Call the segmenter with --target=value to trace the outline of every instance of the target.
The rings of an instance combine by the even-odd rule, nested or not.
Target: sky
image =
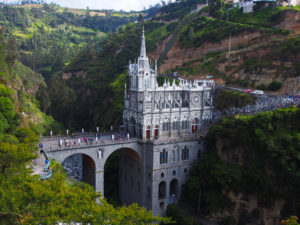
[[[150,4],[154,5],[161,2],[160,0],[45,0],[43,1],[48,3],[53,2],[61,6],[72,8],[81,8],[85,9],[88,7],[91,9],[110,9],[130,11],[131,10],[141,10],[145,7],[148,8]],[[4,2],[14,2],[17,0],[4,0]]]

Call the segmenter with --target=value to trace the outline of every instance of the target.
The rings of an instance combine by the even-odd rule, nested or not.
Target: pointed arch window
[[[160,164],[163,164],[168,163],[168,150],[167,152],[164,148],[162,152],[160,152]]]

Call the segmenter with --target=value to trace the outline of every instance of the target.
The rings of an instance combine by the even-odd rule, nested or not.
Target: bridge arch
[[[62,162],[62,164],[66,170],[69,175],[70,176],[74,177],[78,180],[82,181],[89,184],[90,185],[95,189],[96,179],[95,175],[96,173],[96,164],[93,158],[87,154],[81,153],[76,153],[66,157]]]
[[[143,186],[143,180],[142,176],[143,172],[142,160],[141,156],[139,152],[131,148],[117,148],[113,151],[106,157],[103,170],[104,172],[104,180],[103,182],[104,196],[112,203],[119,201],[123,204],[131,204],[135,202],[142,204]]]

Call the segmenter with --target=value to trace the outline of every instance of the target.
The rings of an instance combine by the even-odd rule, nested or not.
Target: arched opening
[[[176,198],[176,200],[179,196],[177,195],[179,194],[178,189],[178,181],[177,179],[173,179],[170,183],[170,193],[169,191],[170,197]]]
[[[142,138],[143,137],[143,133],[142,126],[139,122],[137,125],[137,137]]]
[[[193,133],[197,132],[198,126],[198,120],[196,117],[193,121],[192,126],[192,133]]]
[[[136,136],[136,122],[134,118],[135,117],[131,117],[129,124],[129,131],[130,135]]]
[[[158,139],[159,132],[159,128],[158,125],[156,125],[154,131],[154,135],[155,139]]]
[[[137,152],[131,149],[124,148],[116,151],[109,156],[105,163],[104,168],[104,195],[109,202],[115,206],[119,206],[123,204],[129,205],[135,202],[142,204],[142,199],[143,181],[140,175],[142,173],[141,159]]]
[[[147,126],[146,133],[146,139],[150,139],[150,126]]]
[[[125,118],[123,123],[125,124],[123,124],[124,130],[124,132],[127,132],[125,133],[129,132],[129,126],[127,118],[126,120]]]
[[[163,199],[166,198],[166,183],[167,182],[163,181],[159,183],[158,197],[159,199]]]
[[[82,181],[89,184],[93,187],[95,188],[95,163],[93,159],[89,156],[84,154],[74,154],[65,159],[62,164],[71,180],[76,181]]]

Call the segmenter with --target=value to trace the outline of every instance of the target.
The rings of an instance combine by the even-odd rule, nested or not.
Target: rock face
[[[167,54],[167,58],[164,62],[160,67],[160,72],[164,72],[177,66],[181,66],[183,63],[198,59],[203,58],[205,53],[212,53],[224,51],[228,51],[229,47],[229,35],[228,39],[224,39],[219,43],[205,43],[197,48],[180,48],[177,41]],[[235,49],[239,46],[243,46],[247,45],[252,41],[262,36],[259,32],[254,32],[252,33],[244,33],[240,35],[231,38],[231,49]]]
[[[257,199],[253,196],[246,195],[241,193],[235,193],[231,192],[227,195],[233,203],[234,206],[232,210],[228,211],[224,211],[221,213],[217,213],[211,216],[211,218],[221,218],[225,216],[231,216],[235,218],[239,221],[245,221],[248,225],[252,224],[255,225],[259,224],[270,225],[280,225],[282,217],[280,213],[285,201],[281,200],[275,201],[274,206],[270,208],[266,209],[267,208],[261,208],[258,204]],[[210,223],[216,223],[215,219],[210,219]]]
[[[282,20],[279,24],[275,26],[277,28],[286,29],[291,31],[295,33],[299,33],[300,31],[300,12],[295,10],[296,11],[289,11],[285,12]]]

